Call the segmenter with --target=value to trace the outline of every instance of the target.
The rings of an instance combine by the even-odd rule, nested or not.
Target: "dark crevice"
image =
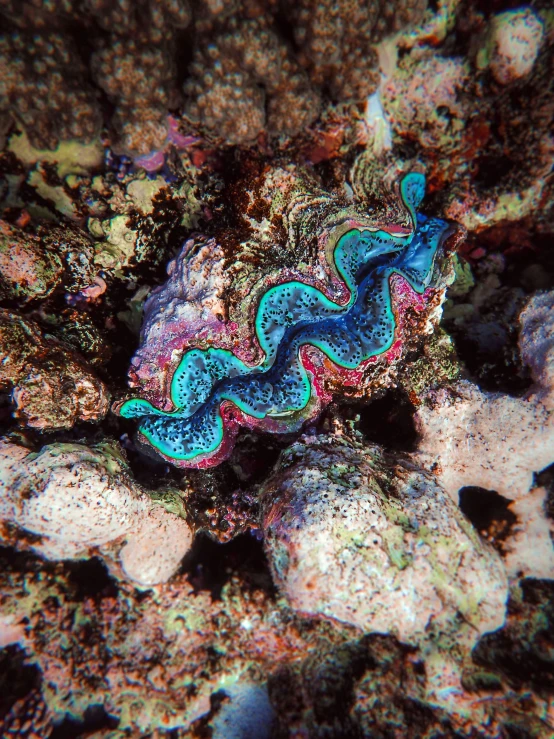
[[[222,590],[234,575],[240,573],[242,589],[262,589],[274,598],[276,593],[262,542],[252,534],[241,534],[228,543],[222,545],[201,532],[196,538],[192,547],[182,564],[182,569],[196,592],[209,591],[213,599],[220,599]]]
[[[82,720],[78,720],[68,715],[61,723],[54,727],[48,739],[77,739],[105,729],[115,729],[118,724],[118,720],[107,713],[102,705],[91,705],[85,711]]]
[[[513,173],[518,164],[514,161],[505,156],[483,156],[476,159],[474,164],[477,168],[477,173],[474,178],[476,186],[485,189],[489,189],[501,184],[507,177]]]
[[[497,548],[502,550],[502,543],[510,533],[517,520],[517,516],[509,508],[511,501],[494,491],[474,486],[460,488],[459,499],[460,508],[481,535]]]
[[[107,568],[103,561],[98,556],[87,560],[66,562],[66,566],[68,573],[68,581],[74,589],[74,597],[78,602],[88,598],[116,597],[117,593],[117,582],[111,577]]]
[[[538,291],[554,288],[554,254],[551,234],[540,232],[530,218],[518,222],[498,224],[478,233],[471,233],[463,244],[462,255],[465,267],[470,266],[475,285],[464,292],[456,293],[456,284],[448,293],[443,326],[452,337],[459,359],[465,366],[471,378],[484,390],[520,396],[530,388],[532,381],[528,368],[523,365],[519,349],[519,315],[529,296]]]
[[[39,669],[33,665],[28,665],[25,651],[17,645],[10,645],[0,650],[0,723],[16,702],[28,695],[31,691],[40,687],[41,677]]]
[[[291,444],[294,439],[294,435],[282,435],[253,432],[243,429],[239,434],[232,454],[227,463],[232,469],[241,485],[253,485],[262,482],[269,474],[276,463],[282,450]]]
[[[503,676],[508,683],[517,689],[528,686],[544,697],[551,696],[554,688],[554,583],[549,580],[526,578],[521,581],[519,588],[513,591],[508,602],[506,623],[504,627],[492,633],[484,635],[474,649],[472,655],[475,663]]]
[[[544,509],[546,514],[550,519],[554,520],[554,463],[537,474],[536,473],[534,482],[535,486],[545,488],[546,492],[546,498],[544,504]]]
[[[382,446],[386,449],[409,452],[414,450],[417,437],[414,421],[414,407],[405,392],[396,389],[386,390],[383,396],[372,401],[368,404],[355,404],[341,409],[347,419],[355,421],[355,426],[365,437],[368,441]]]

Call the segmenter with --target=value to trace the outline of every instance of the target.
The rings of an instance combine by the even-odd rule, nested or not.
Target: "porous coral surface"
[[[554,491],[553,378],[554,362],[553,15],[548,3],[394,0],[374,2],[291,0],[0,0],[0,735],[10,737],[337,739],[363,738],[548,739],[554,735]]]
[[[404,459],[382,459],[378,448],[367,448],[337,436],[313,438],[304,437],[289,448],[261,492],[263,523],[267,548],[276,581],[295,609],[308,613],[320,613],[357,626],[365,632],[390,632],[406,643],[419,643],[434,636],[429,624],[439,624],[442,637],[461,616],[470,626],[469,645],[482,633],[502,626],[507,589],[505,574],[497,554],[480,541],[463,516],[432,477]],[[464,639],[458,623],[454,627],[460,645]],[[411,609],[414,593],[418,596],[418,611]]]
[[[183,519],[152,504],[149,498],[130,478],[120,450],[114,446],[102,445],[92,448],[76,444],[47,445],[36,455],[16,444],[3,439],[0,444],[2,499],[1,519],[8,531],[15,526],[14,540],[30,535],[33,549],[49,560],[83,557],[126,539],[119,553],[119,561],[125,575],[141,585],[150,585],[165,581],[171,576],[190,547],[192,533]]]

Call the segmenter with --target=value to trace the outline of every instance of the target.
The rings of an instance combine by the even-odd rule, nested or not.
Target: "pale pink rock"
[[[365,447],[336,435],[324,437],[304,437],[284,454],[273,476],[262,488],[263,526],[266,538],[266,548],[277,585],[293,609],[308,614],[319,615],[352,624],[364,632],[392,633],[405,642],[422,645],[433,640],[433,633],[450,634],[468,651],[482,634],[503,626],[508,583],[498,554],[484,543],[453,501],[432,476],[404,459],[385,457],[377,447]]]
[[[523,359],[529,366],[535,383],[523,399],[497,393],[485,392],[469,381],[461,381],[450,387],[430,392],[415,414],[415,420],[419,435],[417,459],[424,467],[431,469],[454,501],[458,501],[459,492],[462,487],[473,486],[495,491],[515,503],[510,507],[519,518],[511,536],[505,541],[507,570],[510,576],[554,577],[554,550],[550,534],[552,524],[544,512],[544,494],[534,489],[534,475],[554,463],[554,396],[553,389],[554,367],[554,291],[532,296],[521,314],[520,350]]]
[[[543,23],[530,7],[523,7],[516,10],[510,10],[499,14],[493,17],[490,28],[490,40],[491,48],[490,69],[493,76],[499,84],[506,85],[526,76],[530,73],[539,53],[544,34]]]
[[[142,586],[149,586],[167,581],[175,571],[191,545],[193,536],[188,524],[181,518],[156,505],[130,477],[118,446],[105,444],[90,448],[79,444],[51,444],[34,453],[6,440],[0,440],[0,521],[14,525],[25,534],[11,542],[22,546],[30,534],[29,547],[48,560],[84,558],[100,553],[117,576],[121,569],[127,577]]]
[[[186,521],[166,511],[160,506],[149,510],[142,520],[140,526],[127,541],[120,552],[120,560],[123,571],[130,579],[145,585],[154,585],[168,580],[174,573],[176,568],[192,544],[192,532]]]
[[[0,611],[0,650],[12,644],[24,643],[25,639],[25,624],[20,620],[13,616],[14,615],[5,614]]]
[[[554,424],[552,414],[541,404],[497,393],[483,392],[470,381],[461,381],[450,387],[428,393],[425,404],[416,411],[415,420],[419,434],[418,457],[422,465],[433,470],[442,485],[457,502],[459,489],[465,486],[476,486],[495,491],[513,501],[527,494],[533,482],[533,475],[554,461]]]
[[[537,578],[553,579],[554,575],[554,553],[552,542],[554,535],[554,522],[548,519],[544,514],[547,492],[543,487],[537,487],[511,505],[510,509],[517,517],[517,521],[512,530],[508,539],[504,544],[505,551],[504,558],[507,571],[514,576],[522,576],[531,575]]]

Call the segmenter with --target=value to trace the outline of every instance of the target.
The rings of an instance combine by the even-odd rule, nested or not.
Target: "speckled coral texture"
[[[507,583],[499,557],[483,543],[435,479],[405,460],[396,459],[385,473],[380,451],[350,443],[345,438],[304,438],[286,452],[275,474],[262,489],[267,548],[276,580],[294,608],[312,614],[316,613],[354,624],[365,632],[378,631],[396,634],[402,641],[421,642],[433,621],[446,630],[456,629],[459,613],[472,627],[473,637],[503,625]]]
[[[49,560],[86,557],[105,548],[108,561],[115,571],[143,586],[164,582],[173,574],[192,542],[192,532],[184,520],[154,504],[131,478],[120,450],[116,446],[102,445],[93,449],[79,444],[57,444],[46,446],[36,455],[6,439],[0,442],[0,520],[22,531],[21,543],[25,544],[28,536],[33,550]],[[8,536],[6,540],[18,543],[17,532],[14,537]]]

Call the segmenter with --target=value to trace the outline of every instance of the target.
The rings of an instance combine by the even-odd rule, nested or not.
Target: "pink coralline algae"
[[[222,321],[219,336],[202,341],[213,322],[202,320],[202,313],[214,303],[206,294],[214,269],[195,274],[193,284],[206,276],[208,282],[200,292],[200,320],[185,327],[187,342],[181,336],[181,358],[172,375],[169,393],[172,409],[160,408],[146,400],[132,399],[116,407],[125,418],[139,418],[139,435],[166,459],[184,466],[203,467],[218,464],[230,454],[240,425],[277,433],[298,430],[306,420],[314,418],[331,399],[327,378],[332,377],[337,385],[358,386],[367,368],[383,357],[390,362],[401,357],[402,331],[408,329],[404,313],[408,304],[417,314],[428,310],[441,285],[440,271],[435,267],[455,229],[443,221],[415,213],[424,196],[425,178],[414,173],[403,178],[400,187],[401,201],[407,226],[393,221],[381,225],[367,217],[358,221],[355,213],[342,212],[340,220],[318,237],[319,262],[300,275],[294,268],[282,271],[275,280],[268,281],[251,304],[247,324],[253,335],[250,342],[262,359],[256,363],[239,351],[240,330],[236,321]],[[196,250],[189,243],[180,262],[185,271]],[[150,300],[162,300],[162,293]]]

